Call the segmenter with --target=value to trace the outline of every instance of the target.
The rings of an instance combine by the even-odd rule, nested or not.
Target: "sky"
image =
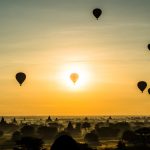
[[[147,48],[148,43],[150,43],[150,0],[56,0],[6,0],[8,1],[0,0],[0,92],[0,116],[9,115],[65,115],[69,116],[78,115],[150,115],[150,95],[146,92],[150,85],[149,70],[150,60],[150,52]],[[20,71],[26,73],[27,77],[21,88],[15,78],[16,73]],[[137,82],[143,80],[149,84],[143,94],[137,87]],[[95,8],[101,8],[102,14],[98,22],[91,12]],[[75,72],[79,74],[79,79],[75,85],[71,81],[69,75]]]

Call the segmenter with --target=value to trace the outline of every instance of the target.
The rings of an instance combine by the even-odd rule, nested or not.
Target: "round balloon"
[[[20,72],[16,74],[16,80],[19,82],[20,86],[21,86],[24,81],[25,81],[26,77],[25,73],[21,72]]]
[[[93,10],[93,14],[97,19],[98,21],[98,19],[102,13],[102,10],[98,8],[96,8]]]
[[[150,51],[150,44],[147,45],[149,46],[147,46]]]
[[[148,92],[150,95],[150,89],[149,87]]]
[[[76,83],[79,77],[80,76],[76,73],[72,73],[70,76],[70,78],[74,84]]]
[[[144,81],[139,81],[137,84],[138,88],[143,92],[147,86],[147,83]]]

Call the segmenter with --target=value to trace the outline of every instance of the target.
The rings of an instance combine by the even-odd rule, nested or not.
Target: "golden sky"
[[[150,0],[110,0],[112,1],[104,0],[47,0],[43,1],[39,0],[26,1],[14,0],[8,0],[6,1],[0,1],[0,71],[0,115],[150,115],[150,95],[147,94],[147,88],[143,94],[138,90],[136,85],[138,81],[143,80],[147,81],[149,89],[150,85],[149,75],[150,71],[149,67],[150,63],[150,53],[147,48],[147,44],[150,43]],[[26,73],[27,77],[21,88],[15,78],[15,74],[21,71]],[[103,12],[98,22],[92,14],[92,10],[97,7],[101,8]],[[79,79],[75,85],[71,82],[69,75],[73,72],[79,73]]]

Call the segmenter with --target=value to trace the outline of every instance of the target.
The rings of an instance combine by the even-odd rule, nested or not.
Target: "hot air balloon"
[[[149,87],[148,92],[150,95],[150,89]]]
[[[80,76],[76,73],[72,73],[70,76],[70,78],[74,84],[76,83],[79,77]]]
[[[147,46],[150,51],[150,44],[147,45],[149,46]]]
[[[26,78],[26,77],[25,73],[21,72],[20,72],[16,74],[16,80],[19,82],[20,86],[21,86],[24,81]]]
[[[98,8],[96,8],[93,10],[93,14],[97,19],[98,21],[98,19],[102,13],[102,10]]]
[[[143,92],[147,86],[147,83],[144,81],[139,81],[137,84],[138,88],[142,91],[143,94]]]

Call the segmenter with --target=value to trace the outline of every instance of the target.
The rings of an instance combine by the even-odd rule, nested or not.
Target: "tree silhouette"
[[[43,141],[41,139],[33,137],[24,137],[22,138],[18,141],[17,142],[18,147],[21,147],[21,150],[41,150],[43,146]]]
[[[146,146],[149,142],[150,144],[150,139],[149,141],[150,135],[150,128],[146,127],[144,127],[137,129],[135,132],[136,134],[140,136],[141,140],[141,142]]]
[[[35,130],[33,126],[29,125],[24,125],[26,126],[23,126],[20,130],[23,136],[33,136],[35,132]]]
[[[12,138],[12,141],[16,141],[15,142],[20,140],[22,136],[21,133],[22,132],[16,131],[12,134],[11,140]]]
[[[80,150],[80,149],[76,141],[71,137],[67,135],[63,135],[59,137],[55,140],[55,141],[51,147],[51,150]]]
[[[48,139],[52,139],[57,135],[58,131],[57,127],[50,127],[44,126],[40,126],[37,130],[37,132],[41,138]]]
[[[83,128],[86,130],[90,128],[91,126],[92,125],[88,122],[84,122],[82,125],[82,129]]]
[[[0,136],[1,138],[4,134],[4,132],[0,130]]]
[[[98,144],[99,142],[99,138],[97,134],[93,132],[89,132],[91,133],[87,133],[84,138],[87,143],[93,143]]]
[[[117,150],[126,150],[126,147],[124,142],[123,141],[119,141],[117,145]]]
[[[122,139],[130,143],[132,143],[136,144],[138,142],[138,138],[134,131],[128,130],[126,132],[125,130],[122,136]]]

